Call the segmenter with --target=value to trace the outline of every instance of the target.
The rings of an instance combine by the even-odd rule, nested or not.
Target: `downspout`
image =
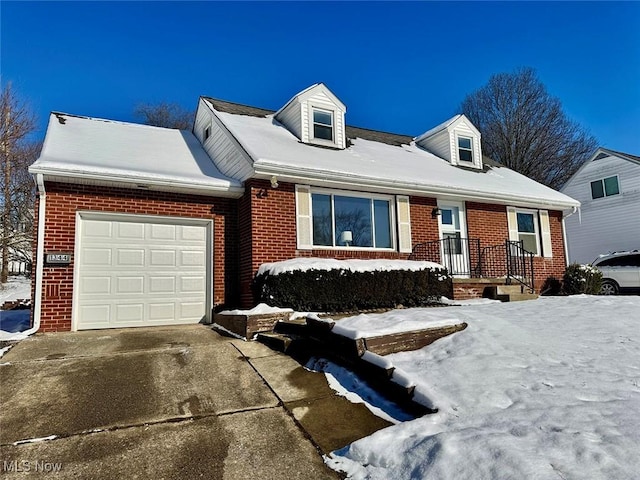
[[[36,257],[36,282],[34,294],[33,327],[21,333],[26,336],[31,335],[39,330],[41,318],[41,310],[43,291],[42,285],[43,281],[44,261],[44,244],[45,222],[46,194],[43,177],[43,174],[36,174],[35,177],[39,199],[37,236]]]
[[[572,212],[565,216],[563,215],[562,221],[563,243],[564,245],[565,263],[566,268],[569,264],[569,255],[567,239],[566,233],[566,229],[565,220],[579,211],[579,207],[575,206],[572,208]]]

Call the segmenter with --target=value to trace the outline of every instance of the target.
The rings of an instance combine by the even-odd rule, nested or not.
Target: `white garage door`
[[[77,225],[76,272],[74,291],[74,329],[93,329],[197,323],[209,319],[210,304],[211,222],[177,218],[110,215],[91,213],[79,213]]]

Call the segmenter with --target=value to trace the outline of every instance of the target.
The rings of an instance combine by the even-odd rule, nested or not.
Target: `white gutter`
[[[569,249],[567,241],[566,230],[565,220],[579,211],[579,207],[575,206],[572,208],[572,212],[565,216],[563,214],[562,222],[563,242],[564,246],[565,262],[565,266],[569,266]]]
[[[20,333],[25,336],[31,335],[39,330],[41,321],[41,310],[43,290],[42,285],[43,281],[44,259],[44,244],[45,222],[46,196],[43,175],[38,173],[35,177],[39,199],[36,256],[36,270],[35,277],[36,283],[34,293],[33,322],[33,326],[29,329]]]
[[[264,160],[254,163],[254,171],[257,176],[268,178],[275,174],[283,181],[298,183],[304,182],[312,184],[320,182],[336,188],[345,187],[352,189],[354,187],[374,189],[379,193],[425,195],[452,199],[469,200],[489,203],[512,204],[523,207],[552,209],[559,210],[578,207],[577,202],[531,197],[524,195],[502,194],[494,192],[486,192],[452,186],[445,186],[425,185],[403,181],[387,180],[359,175],[325,171],[314,172],[304,168],[280,165]],[[567,200],[573,200],[566,196]]]

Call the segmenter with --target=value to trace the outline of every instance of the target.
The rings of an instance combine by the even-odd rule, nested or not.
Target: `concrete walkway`
[[[116,478],[209,479],[335,479],[341,477],[324,465],[320,452],[327,453],[388,425],[360,405],[353,405],[330,391],[323,375],[306,371],[292,359],[256,343],[225,338],[203,325],[192,326],[94,331],[34,336],[19,343],[0,360],[0,468],[7,478],[23,478],[27,475],[41,475],[43,469],[60,469],[59,478],[111,479]],[[24,441],[54,436],[48,440],[29,442]]]

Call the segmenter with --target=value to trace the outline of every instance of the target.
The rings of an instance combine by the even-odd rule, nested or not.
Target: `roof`
[[[604,148],[602,148],[602,147],[597,150],[596,155],[598,151],[602,151],[610,154],[616,156],[624,158],[640,163],[640,156],[632,155],[630,154],[617,151]]]
[[[86,117],[54,112],[50,116],[47,132],[41,155],[28,170],[33,174],[41,174],[58,181],[67,181],[80,178],[91,183],[150,188],[166,191],[182,191],[198,194],[214,194],[218,196],[240,196],[244,189],[239,181],[226,177],[220,172],[191,132],[165,128]]]
[[[379,131],[359,127],[349,126],[347,124],[346,129],[347,139],[361,138],[397,146],[404,144],[410,144],[413,139],[412,136]],[[265,118],[271,116],[275,116],[277,112],[273,110],[264,109],[207,97],[201,97],[211,104],[216,111],[220,112],[261,118]]]
[[[483,171],[459,168],[417,146],[411,136],[395,134],[347,126],[347,135],[350,140],[350,146],[343,150],[321,148],[301,143],[296,137],[273,118],[273,111],[202,97],[214,111],[216,115],[252,159],[255,176],[263,177],[276,175],[284,181],[305,182],[333,187],[356,188],[379,192],[427,195],[544,208],[570,208],[580,206],[579,202],[567,196],[503,166],[489,163]],[[459,117],[453,117],[445,127]]]
[[[424,139],[434,135],[447,128],[457,120],[462,117],[462,114],[457,114],[439,125],[425,132],[417,137],[416,140],[418,142]]]

